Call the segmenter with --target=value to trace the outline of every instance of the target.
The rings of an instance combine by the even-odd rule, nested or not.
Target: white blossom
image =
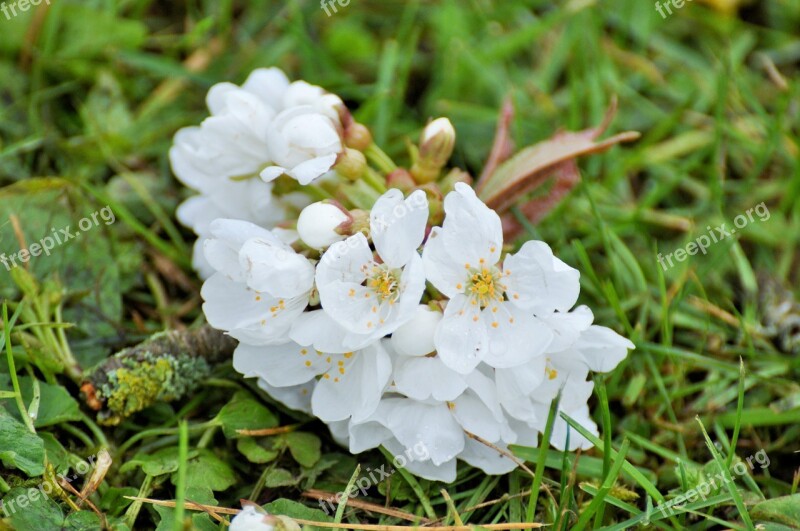
[[[423,252],[423,258],[427,279],[449,299],[435,338],[438,354],[449,367],[464,374],[472,372],[481,361],[497,368],[507,368],[523,364],[542,354],[552,340],[552,331],[536,315],[570,308],[578,297],[578,272],[554,257],[548,246],[541,242],[527,242],[518,253],[509,256],[500,264],[503,241],[500,217],[480,201],[470,187],[463,183],[457,183],[454,191],[445,198],[444,206],[446,215],[443,226],[432,230]]]

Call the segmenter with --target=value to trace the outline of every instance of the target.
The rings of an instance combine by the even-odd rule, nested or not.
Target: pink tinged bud
[[[386,180],[387,188],[396,188],[406,193],[408,193],[417,186],[416,182],[408,170],[402,168],[398,168],[387,175]]]
[[[424,304],[417,307],[413,318],[395,331],[391,339],[395,351],[400,355],[421,357],[429,354],[435,350],[434,335],[437,327],[443,316],[441,312],[436,311]]]
[[[338,241],[343,240],[346,236],[336,231],[340,226],[351,221],[349,214],[342,208],[330,202],[323,201],[314,203],[304,208],[299,216],[297,224],[297,230],[301,240],[310,247],[316,249],[323,249]]]
[[[352,121],[349,123],[345,124],[344,135],[345,142],[348,147],[361,151],[365,150],[372,144],[373,140],[372,136],[368,128],[362,124]]]

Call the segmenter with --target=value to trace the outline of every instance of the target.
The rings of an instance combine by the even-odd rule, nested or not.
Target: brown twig
[[[351,498],[348,498],[348,506],[367,511],[386,515],[414,522],[425,523],[431,523],[430,519],[397,509],[386,507],[376,504]],[[337,494],[317,489],[309,489],[301,494],[301,496],[312,499],[321,500],[332,503],[338,503],[338,498]]]

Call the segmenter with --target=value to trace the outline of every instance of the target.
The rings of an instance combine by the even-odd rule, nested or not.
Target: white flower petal
[[[279,299],[263,294],[258,294],[244,285],[233,281],[221,273],[216,273],[206,280],[201,290],[201,295],[205,301],[202,308],[210,325],[218,329],[228,331],[229,335],[240,341],[256,345],[277,344],[286,342],[293,321],[302,313],[308,301],[301,299]]]
[[[448,302],[443,318],[439,325],[435,337],[438,355],[446,366],[461,374],[470,373],[482,360],[488,348],[488,335],[485,327],[480,319],[480,310],[475,306],[471,305],[469,299],[462,295],[457,295]]]
[[[415,255],[424,238],[428,215],[428,202],[424,191],[420,190],[415,191],[404,201],[402,191],[395,189],[391,189],[378,198],[370,213],[370,226],[371,234],[376,250],[384,263],[393,268],[398,268],[403,266]]]
[[[460,459],[473,466],[479,468],[486,473],[490,475],[499,475],[508,473],[517,468],[517,464],[509,458],[496,450],[472,439],[468,439],[464,450],[459,456]],[[507,445],[499,444],[497,446],[508,451]]]
[[[345,363],[342,375],[334,369],[319,381],[312,397],[312,407],[315,415],[326,422],[344,420],[351,416],[354,422],[364,420],[375,411],[391,374],[391,363],[388,354],[379,342],[356,353]]]
[[[297,180],[302,185],[307,185],[330,170],[334,165],[337,159],[337,153],[332,153],[304,161],[297,165],[287,172],[290,176]]]
[[[454,261],[462,266],[468,264],[472,267],[478,267],[482,259],[486,265],[494,265],[499,261],[503,240],[502,226],[499,216],[478,199],[471,187],[463,183],[456,183],[455,191],[448,194],[444,200],[445,217],[442,234],[446,248],[452,255]]]
[[[506,303],[498,303],[484,309],[481,313],[481,319],[485,324],[488,335],[488,348],[483,357],[483,361],[493,367],[500,368],[514,367],[528,362],[532,359],[543,354],[551,342],[553,334],[551,329],[539,320]]]
[[[311,380],[317,375],[328,369],[328,364],[323,363],[321,357],[316,355],[315,351],[292,342],[271,346],[256,346],[240,343],[234,352],[233,367],[245,377],[259,377],[266,381],[270,386],[279,387],[285,387],[301,385]]]
[[[396,456],[393,463],[399,465],[405,460],[404,468],[416,476],[433,481],[437,481],[447,483],[451,483],[455,482],[457,476],[456,459],[455,457],[439,464],[429,459],[423,460],[417,460],[405,459],[410,452],[413,456],[413,448],[406,448],[396,440],[389,440],[384,445],[388,451]]]
[[[438,401],[445,401],[454,400],[466,389],[467,385],[463,378],[457,373],[446,367],[438,357],[431,358],[423,357],[402,357],[397,363],[393,376],[397,391],[417,400],[424,400],[432,398]]]
[[[463,450],[465,435],[445,404],[438,404],[432,405],[407,399],[398,403],[391,412],[389,416],[389,428],[404,448],[413,448],[418,445],[427,449],[433,464],[438,466],[453,459]]]
[[[575,350],[579,351],[591,370],[597,372],[611,372],[627,355],[629,349],[635,349],[635,344],[608,328],[594,325],[583,331],[574,346]]]
[[[285,74],[278,68],[272,67],[270,68],[260,68],[253,71],[242,86],[243,89],[258,97],[264,103],[277,112],[282,108],[284,96],[289,86],[289,81]]]
[[[467,275],[463,264],[455,262],[447,247],[446,249],[441,227],[434,227],[431,231],[423,250],[422,257],[425,269],[426,276],[436,289],[451,299],[464,291],[464,285]]]
[[[321,290],[328,284],[334,281],[349,282],[360,285],[367,278],[363,266],[373,263],[373,256],[366,238],[362,233],[357,233],[343,241],[334,243],[323,255],[317,267],[316,281]]]
[[[257,291],[263,291],[275,297],[290,298],[303,296],[307,297],[313,286],[315,270],[314,266],[303,256],[298,254],[290,247],[274,239],[253,238],[244,243],[239,253],[239,265],[244,274],[248,286]]]
[[[555,448],[562,451],[566,450],[571,452],[575,451],[579,448],[587,450],[593,447],[592,443],[573,428],[559,415],[558,415],[554,423],[550,441]],[[584,404],[577,409],[565,412],[567,415],[577,422],[595,436],[599,436],[599,432],[596,424],[590,417],[588,405]]]
[[[593,321],[593,315],[590,309],[586,306],[582,305],[567,313],[557,312],[542,315],[539,319],[547,325],[553,332],[553,340],[548,348],[548,353],[555,353],[560,352],[569,348],[577,341],[583,331],[587,330],[591,325]]]
[[[566,312],[576,303],[580,291],[579,272],[553,256],[552,250],[546,243],[538,241],[527,241],[517,253],[506,257],[503,266],[509,300],[518,307],[532,311],[538,315],[557,311]]]

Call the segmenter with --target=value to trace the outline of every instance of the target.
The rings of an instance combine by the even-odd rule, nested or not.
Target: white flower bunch
[[[199,235],[194,254],[194,265],[202,277],[208,277],[213,271],[204,260],[202,248],[212,220],[222,218],[243,219],[271,229],[289,217],[292,207],[303,207],[310,202],[303,193],[287,194],[280,198],[274,197],[272,181],[282,174],[288,175],[301,184],[308,184],[329,172],[343,148],[340,112],[346,111],[340,98],[303,81],[290,82],[283,72],[276,68],[254,70],[241,87],[225,82],[214,85],[207,94],[206,102],[211,115],[198,126],[180,129],[175,136],[170,156],[173,172],[182,183],[200,193],[185,201],[178,210],[177,218]]]
[[[609,329],[594,324],[591,310],[575,305],[579,294],[579,272],[554,256],[546,242],[527,241],[517,251],[504,238],[500,216],[482,202],[460,172],[442,175],[456,138],[450,121],[437,119],[424,130],[419,148],[413,146],[411,170],[377,171],[367,166],[361,152],[375,159],[376,146],[364,140],[364,128],[352,120],[338,98],[302,82],[290,84],[278,70],[257,70],[241,88],[227,84],[215,85],[208,97],[212,116],[199,127],[179,132],[171,154],[177,176],[201,193],[183,205],[181,219],[201,234],[203,255],[194,261],[207,278],[202,289],[207,322],[238,340],[233,366],[246,377],[258,377],[260,387],[287,406],[311,413],[329,425],[336,439],[356,453],[382,445],[396,456],[410,454],[406,467],[424,478],[453,482],[459,459],[494,475],[509,472],[517,464],[502,452],[511,444],[534,446],[545,426],[552,401],[562,391],[559,409],[596,434],[587,403],[594,387],[589,373],[612,371],[635,345]],[[549,442],[558,449],[591,448],[591,444],[558,416]],[[285,207],[292,195],[305,197],[304,209],[294,218]],[[307,185],[333,169],[323,186]],[[194,203],[203,204],[197,217],[187,216]],[[331,197],[310,203],[322,190]]]

